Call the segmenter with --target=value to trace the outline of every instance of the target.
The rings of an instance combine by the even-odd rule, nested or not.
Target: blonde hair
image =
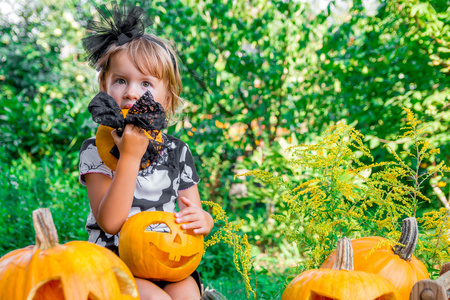
[[[121,52],[125,52],[131,59],[136,67],[141,73],[155,77],[166,82],[168,94],[166,113],[170,121],[175,116],[178,111],[183,105],[183,101],[180,97],[182,86],[178,65],[173,47],[166,41],[151,34],[144,34],[143,36],[132,39],[131,41],[119,46],[114,44],[110,47],[102,57],[100,57],[95,66],[98,72],[98,81],[100,90],[106,90],[106,74],[109,68],[110,59],[112,55]]]

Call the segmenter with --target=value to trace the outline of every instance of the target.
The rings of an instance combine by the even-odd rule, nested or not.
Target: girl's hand
[[[120,157],[131,157],[140,160],[146,151],[149,143],[149,138],[145,134],[144,130],[131,124],[126,124],[122,137],[118,137],[116,130],[112,130],[111,134],[118,148],[120,153]]]
[[[192,201],[185,197],[179,198],[186,207],[179,212],[175,214],[176,219],[176,223],[187,223],[181,225],[182,229],[188,230],[192,228],[195,234],[201,234],[206,235],[210,233],[214,224],[214,221],[211,215],[207,212],[193,203]]]

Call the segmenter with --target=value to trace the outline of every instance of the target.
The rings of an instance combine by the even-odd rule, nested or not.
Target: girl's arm
[[[210,233],[214,225],[214,221],[211,215],[207,212],[202,209],[202,207],[197,185],[195,185],[185,190],[178,191],[178,205],[180,211],[175,214],[177,223],[188,223],[182,225],[182,229],[194,229],[194,233],[206,235]]]
[[[106,233],[113,234],[117,234],[128,216],[132,203],[140,161],[147,148],[149,140],[145,134],[138,127],[128,124],[125,128],[124,133],[120,139],[114,130],[112,133],[114,140],[119,149],[120,155],[117,165],[115,175],[113,179],[101,174],[90,173],[85,175],[85,180],[91,209],[98,224]]]

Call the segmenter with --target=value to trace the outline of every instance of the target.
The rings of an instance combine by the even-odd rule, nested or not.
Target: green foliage
[[[234,211],[239,210],[228,191],[233,183],[233,169],[237,160],[246,158],[259,149],[267,149],[275,143],[275,137],[286,133],[303,121],[305,104],[301,100],[302,95],[298,92],[302,84],[296,80],[303,71],[308,59],[303,48],[307,43],[314,28],[321,22],[321,18],[313,19],[308,4],[292,1],[272,1],[260,0],[252,2],[252,8],[248,10],[245,3],[224,1],[172,1],[154,2],[155,10],[162,12],[156,20],[155,30],[162,33],[175,42],[182,62],[184,81],[183,95],[189,102],[186,112],[187,121],[179,125],[176,129],[186,139],[199,158],[200,174],[205,180],[205,196]]]
[[[0,161],[0,196],[2,200],[0,208],[0,234],[2,238],[0,244],[0,256],[16,249],[35,244],[35,239],[32,218],[32,211],[41,207],[50,207],[61,244],[73,240],[87,240],[87,233],[84,228],[86,217],[88,213],[87,192],[79,185],[77,174],[63,167],[64,158],[57,154],[50,157],[44,157],[40,162],[35,163],[26,154],[22,154],[20,159],[8,162]]]
[[[62,243],[76,239],[85,240],[87,235],[84,229],[85,220],[89,209],[85,189],[79,184],[76,170],[78,158],[78,150],[84,138],[92,135],[92,129],[88,126],[89,115],[86,109],[94,73],[85,62],[79,60],[80,46],[80,39],[84,31],[77,20],[84,20],[87,6],[70,1],[60,2],[56,1],[36,2],[14,1],[12,13],[0,16],[0,25],[2,36],[0,40],[0,57],[2,64],[0,71],[0,126],[2,130],[0,145],[2,156],[0,160],[1,228],[0,256],[15,249],[35,243],[31,215],[33,210],[39,207],[50,207]]]
[[[217,229],[205,243],[206,248],[210,247],[220,242],[223,242],[230,246],[233,250],[233,262],[237,271],[241,275],[245,285],[247,299],[249,299],[251,293],[256,298],[257,296],[251,285],[249,273],[252,265],[251,250],[248,241],[247,235],[240,236],[239,233],[242,224],[234,224],[230,222],[228,217],[219,204],[208,201],[203,201],[202,204],[210,206],[212,209],[216,226],[220,226],[222,222],[223,224],[218,231]]]
[[[76,4],[68,2],[62,3],[55,1],[46,4],[39,2],[27,3],[18,1],[15,6],[15,19],[0,18],[0,27],[3,35],[0,41],[0,57],[3,65],[0,71],[0,99],[2,103],[0,110],[0,125],[2,129],[2,145],[4,145],[5,155],[14,159],[20,158],[19,154],[23,152],[29,153],[34,159],[38,160],[57,151],[67,157],[66,166],[73,166],[77,156],[76,151],[82,137],[88,135],[91,130],[86,122],[89,118],[86,108],[94,73],[88,68],[86,63],[78,61],[79,48],[82,31],[80,24],[75,20],[81,17],[75,10]],[[46,16],[45,21],[41,19],[42,14]]]
[[[312,70],[316,75],[308,81],[311,85],[319,87],[316,94],[323,122],[328,123],[327,118],[338,121],[344,119],[366,136],[366,140],[370,141],[370,148],[374,149],[381,143],[388,143],[394,146],[395,133],[406,124],[398,116],[402,115],[403,106],[413,110],[421,120],[433,128],[433,135],[429,141],[435,146],[440,145],[443,153],[449,153],[449,140],[446,131],[450,124],[450,115],[448,103],[449,95],[448,85],[449,21],[448,0],[435,1],[398,0],[394,1],[382,1],[375,14],[368,14],[359,0],[348,11],[340,12],[344,21],[329,27],[317,52],[319,68]],[[373,156],[390,156],[379,149]]]
[[[202,276],[206,280],[213,280],[220,277],[226,277],[235,278],[240,275],[237,271],[233,262],[229,257],[233,257],[233,248],[228,245],[224,243],[219,243],[212,247],[208,247],[204,253],[204,255],[198,269]],[[218,225],[213,228],[212,234],[213,234],[222,227]]]
[[[420,165],[425,162],[436,162],[439,149],[433,148],[424,136],[427,131],[420,124],[411,110],[407,109],[407,122],[403,135],[399,137],[408,141],[402,157],[390,149],[396,160],[389,162],[377,162],[367,165],[360,160],[362,156],[373,158],[367,148],[363,144],[364,136],[353,128],[341,122],[331,127],[317,144],[302,144],[292,147],[292,158],[285,163],[301,167],[307,178],[298,182],[285,181],[282,176],[258,169],[238,176],[254,176],[280,193],[287,209],[280,209],[278,214],[272,217],[279,222],[287,225],[284,234],[288,240],[297,242],[300,251],[306,258],[298,264],[301,269],[318,268],[333,249],[337,240],[345,236],[354,238],[373,235],[382,236],[397,242],[403,218],[413,216],[417,218],[420,228],[420,241],[416,253],[419,258],[425,262],[430,271],[450,259],[447,249],[450,244],[448,233],[450,226],[447,209],[427,212],[424,201],[431,202],[421,191],[425,185],[429,185],[431,176],[442,175],[450,170],[442,161],[427,170],[420,169]]]

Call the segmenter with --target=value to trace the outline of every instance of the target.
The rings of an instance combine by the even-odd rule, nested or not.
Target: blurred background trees
[[[326,129],[342,120],[365,135],[365,142],[377,159],[386,160],[391,155],[380,146],[387,144],[397,150],[397,135],[406,122],[404,107],[409,108],[431,129],[430,142],[440,148],[442,155],[421,164],[424,169],[450,158],[450,103],[449,99],[450,57],[450,1],[397,0],[312,1],[256,0],[248,1],[194,0],[134,1],[154,16],[154,23],[150,29],[175,43],[181,63],[186,105],[177,124],[169,128],[168,132],[187,142],[194,154],[201,179],[200,190],[202,198],[220,203],[234,220],[245,219],[245,229],[254,247],[255,255],[266,261],[265,268],[272,269],[292,264],[288,257],[299,257],[280,236],[281,227],[270,217],[280,203],[280,192],[251,179],[235,178],[236,174],[255,169],[282,173],[286,180],[299,181],[303,177],[299,170],[286,168],[283,164],[288,146],[304,142],[315,143]],[[78,151],[83,140],[95,134],[96,124],[91,121],[87,105],[97,91],[94,70],[87,65],[81,45],[86,21],[94,11],[93,5],[107,2],[79,0],[57,1],[2,1],[0,19],[0,99],[1,157],[0,161],[1,227],[0,255],[31,243],[33,238],[30,222],[31,211],[39,206],[51,206],[54,217],[60,224],[61,240],[85,239],[84,224],[88,209],[86,194],[77,177]],[[430,185],[436,183],[448,198],[450,181],[436,176],[425,186],[425,194],[436,201],[429,204],[430,210],[442,206]],[[227,249],[211,249],[211,262],[204,269],[219,272],[213,262],[227,256]],[[277,259],[271,257],[274,252],[279,254]]]

